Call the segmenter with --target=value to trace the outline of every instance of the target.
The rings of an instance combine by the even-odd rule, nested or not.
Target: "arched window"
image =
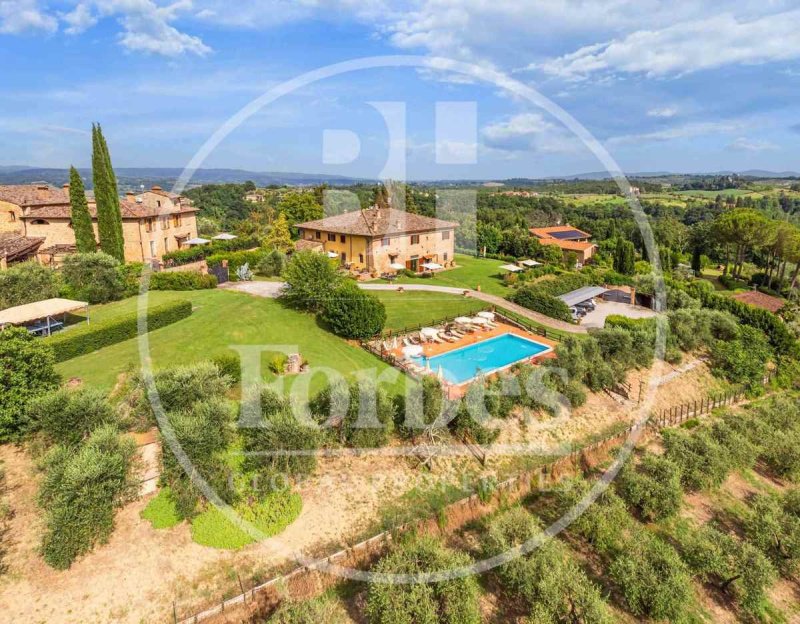
[[[49,225],[49,222],[45,220],[41,219],[36,219],[30,222],[33,224],[36,225]]]

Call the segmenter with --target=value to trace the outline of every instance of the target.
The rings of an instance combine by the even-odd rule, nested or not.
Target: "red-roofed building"
[[[576,254],[577,262],[584,264],[588,262],[596,252],[598,246],[590,241],[591,234],[568,225],[529,229],[531,234],[537,238],[540,244],[558,246],[562,251],[565,259],[572,253]]]
[[[761,292],[756,290],[752,290],[744,292],[738,293],[732,296],[734,299],[752,306],[764,309],[774,313],[781,309],[785,304],[784,300]]]

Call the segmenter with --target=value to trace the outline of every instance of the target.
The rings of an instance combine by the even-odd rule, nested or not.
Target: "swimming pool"
[[[427,366],[436,373],[441,366],[443,378],[451,383],[458,384],[466,382],[480,374],[488,374],[500,370],[520,361],[552,350],[551,347],[511,333],[507,333],[480,342],[462,347],[430,358],[422,356],[413,358],[416,363],[423,367]]]

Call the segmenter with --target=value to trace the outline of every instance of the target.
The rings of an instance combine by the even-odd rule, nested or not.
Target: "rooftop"
[[[17,259],[28,255],[38,250],[38,249],[45,240],[45,237],[28,237],[12,234],[13,235],[0,236],[0,258],[6,258],[7,261],[13,261]]]
[[[567,306],[573,306],[593,298],[601,295],[607,291],[607,289],[599,286],[587,286],[559,296],[558,299],[562,300]]]
[[[23,185],[0,185],[0,200],[21,206],[69,205],[69,197],[67,189],[56,187],[46,184],[27,184]]]
[[[596,244],[586,241],[561,240],[554,238],[544,238],[539,240],[539,243],[543,245],[556,245],[562,249],[570,251],[583,251],[594,246]]]
[[[312,229],[353,235],[370,236],[382,236],[405,233],[447,229],[458,227],[458,223],[423,216],[390,208],[374,208],[348,212],[318,220],[297,224],[297,228]]]
[[[123,219],[153,217],[197,211],[194,207],[182,205],[176,209],[152,207],[144,204],[127,200],[120,200],[120,208]],[[22,218],[27,219],[54,219],[71,217],[71,209],[68,201],[65,205],[48,205],[28,208]],[[92,218],[96,218],[97,213],[95,203],[89,203],[89,211]]]
[[[544,239],[571,240],[576,240],[586,238],[590,238],[591,234],[580,230],[568,224],[561,226],[555,226],[539,228],[531,228],[530,232],[539,238]]]

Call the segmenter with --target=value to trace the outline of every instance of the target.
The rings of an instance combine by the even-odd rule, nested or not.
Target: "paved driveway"
[[[598,298],[596,300],[596,306],[595,310],[586,314],[581,321],[581,326],[585,328],[603,328],[607,317],[611,315],[619,315],[634,319],[649,318],[656,316],[656,312],[648,308],[615,302],[607,302]]]
[[[235,290],[257,296],[272,298],[278,297],[285,284],[284,282],[254,281],[247,282],[227,282],[219,287],[227,290]]]

